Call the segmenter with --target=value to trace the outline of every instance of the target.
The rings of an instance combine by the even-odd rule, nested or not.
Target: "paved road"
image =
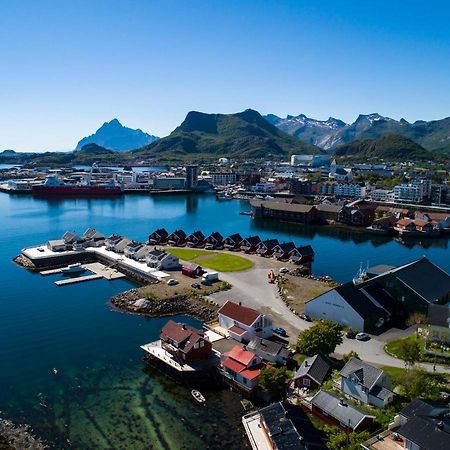
[[[224,273],[220,274],[221,279],[230,282],[233,286],[232,290],[219,292],[210,296],[221,305],[228,300],[239,302],[246,306],[252,307],[272,317],[274,321],[274,326],[280,326],[286,329],[291,343],[295,343],[299,332],[309,327],[311,323],[305,321],[294,315],[279,297],[276,285],[268,283],[267,278],[268,269],[256,267],[248,271]],[[351,351],[356,351],[361,359],[375,365],[404,368],[404,362],[387,354],[384,350],[385,343],[391,340],[406,336],[412,333],[416,328],[411,328],[406,330],[392,329],[380,336],[374,336],[367,342],[344,338],[343,343],[336,348],[336,355],[342,355]],[[450,373],[450,368],[436,365],[436,371]],[[433,364],[423,364],[419,365],[426,370],[433,371]]]

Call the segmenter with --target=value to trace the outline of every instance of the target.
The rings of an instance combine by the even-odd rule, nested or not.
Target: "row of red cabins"
[[[273,239],[261,240],[259,236],[251,236],[247,238],[242,238],[240,234],[236,233],[225,238],[217,231],[206,236],[200,231],[195,231],[188,235],[181,229],[175,231],[170,234],[162,227],[149,235],[149,245],[166,245],[179,247],[204,248],[212,250],[219,250],[223,249],[233,251],[242,251],[248,254],[256,254],[266,257],[274,257],[279,260],[284,261],[289,261],[300,264],[304,264],[313,262],[314,256],[314,251],[310,245],[302,246],[297,247],[294,242],[279,243],[278,239]]]

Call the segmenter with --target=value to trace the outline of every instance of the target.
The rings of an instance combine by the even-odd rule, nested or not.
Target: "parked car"
[[[350,330],[346,333],[346,337],[349,339],[355,339],[357,335],[357,333],[351,330]]]
[[[357,334],[356,335],[356,339],[362,341],[366,341],[370,340],[370,336],[366,333],[361,332]]]
[[[311,317],[305,314],[301,314],[299,317],[304,320],[310,322],[312,321]]]
[[[289,269],[285,267],[283,267],[279,269],[279,273],[283,273],[282,274],[290,272],[289,271]]]
[[[272,331],[277,334],[284,337],[287,337],[287,333],[285,329],[281,327],[276,327],[278,328],[274,328]]]
[[[167,281],[167,285],[172,286],[179,284],[177,283],[179,282],[175,279],[170,279]]]
[[[201,287],[202,286],[198,283],[195,283],[191,284],[191,287],[195,289],[200,289]]]

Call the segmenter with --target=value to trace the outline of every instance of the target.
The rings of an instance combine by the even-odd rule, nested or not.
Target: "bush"
[[[327,355],[334,352],[336,348],[336,346],[342,343],[342,329],[341,325],[328,321],[321,321],[316,323],[308,329],[305,330],[298,335],[297,346],[300,352],[310,356],[320,353]]]

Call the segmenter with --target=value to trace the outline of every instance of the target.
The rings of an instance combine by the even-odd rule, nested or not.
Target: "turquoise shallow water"
[[[207,233],[218,229],[223,235],[238,231],[243,235],[258,234],[262,237],[276,237],[281,240],[293,239],[299,244],[311,244],[317,252],[313,270],[316,274],[328,274],[342,282],[353,276],[360,262],[399,264],[426,255],[449,272],[448,240],[414,242],[407,247],[389,239],[320,228],[253,222],[249,216],[239,215],[239,210],[248,210],[248,203],[236,201],[217,202],[213,196],[127,196],[120,199],[37,200],[26,196],[9,196],[0,192],[0,409],[16,420],[30,423],[35,430],[59,448],[106,448],[161,449],[241,448],[243,440],[239,427],[241,411],[237,396],[225,391],[219,393],[207,392],[208,404],[204,409],[193,402],[188,389],[153,371],[145,371],[139,346],[156,338],[166,319],[146,319],[109,310],[107,302],[112,295],[132,287],[131,282],[120,280],[111,282],[100,280],[58,288],[53,283],[56,277],[44,277],[30,273],[12,263],[11,259],[25,246],[40,243],[59,236],[66,230],[84,231],[88,226],[94,226],[106,234],[116,232],[144,240],[153,229],[162,226],[171,230],[179,227],[189,231],[200,229]],[[179,317],[181,321],[198,324],[194,319]],[[54,376],[53,367],[59,370]]]

